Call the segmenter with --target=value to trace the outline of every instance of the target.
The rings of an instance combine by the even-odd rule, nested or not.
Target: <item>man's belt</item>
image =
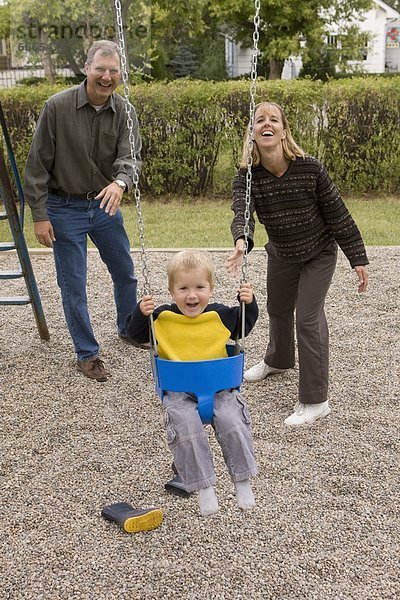
[[[98,192],[96,191],[92,191],[88,192],[85,194],[72,194],[68,193],[61,189],[57,189],[51,188],[49,190],[49,194],[64,198],[81,199],[87,200],[91,200],[95,198],[98,194]]]

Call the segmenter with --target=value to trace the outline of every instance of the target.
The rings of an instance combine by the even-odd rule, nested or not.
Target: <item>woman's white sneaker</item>
[[[285,371],[285,369],[277,369],[268,365],[262,360],[257,364],[244,372],[244,379],[248,382],[257,382],[265,379],[268,375],[277,373],[281,373]]]
[[[315,404],[303,404],[299,402],[295,405],[294,413],[288,417],[284,421],[285,425],[291,425],[296,426],[314,423],[315,420],[324,417],[330,414],[331,410],[329,406],[328,401],[324,401],[326,402]]]

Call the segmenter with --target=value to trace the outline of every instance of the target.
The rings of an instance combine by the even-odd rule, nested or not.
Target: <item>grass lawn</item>
[[[212,247],[231,247],[230,223],[233,215],[230,209],[230,198],[222,199],[193,198],[187,199],[150,200],[143,197],[142,206],[146,245],[149,248]],[[346,198],[346,203],[361,231],[366,245],[400,245],[400,198],[390,196],[381,198]],[[123,209],[126,226],[134,248],[138,245],[138,230],[135,205],[124,205]],[[38,243],[34,237],[29,208],[26,212],[26,224],[24,230],[28,247],[37,247]],[[258,222],[256,226],[255,246],[263,246],[266,242],[266,232]],[[0,221],[0,241],[10,241],[11,237],[7,221]]]

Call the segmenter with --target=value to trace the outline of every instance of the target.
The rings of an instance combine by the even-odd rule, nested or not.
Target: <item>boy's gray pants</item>
[[[164,414],[164,420],[168,444],[172,452],[176,469],[186,488],[190,492],[216,484],[216,478],[211,450],[207,433],[197,411],[197,401],[194,395],[180,392],[168,392],[163,398]],[[254,449],[250,426],[250,418],[247,406],[242,395],[236,390],[231,391],[225,390],[215,394],[214,407],[214,415],[212,423],[217,439],[221,447],[224,459],[233,482],[245,480],[257,473],[257,468],[254,456]]]
[[[268,253],[267,280],[267,308],[269,319],[269,341],[264,360],[267,365],[280,369],[288,369],[295,366],[294,311],[296,311],[296,326],[299,366],[299,402],[306,404],[315,404],[327,401],[329,366],[329,333],[324,308],[325,299],[334,273],[337,257],[337,242],[330,242],[318,255],[303,263],[285,263]]]

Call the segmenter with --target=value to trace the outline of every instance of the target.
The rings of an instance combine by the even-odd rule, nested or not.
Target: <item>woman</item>
[[[267,231],[269,240],[266,246],[268,257],[267,282],[267,307],[269,318],[269,343],[263,360],[245,372],[244,377],[249,382],[260,381],[270,374],[279,373],[294,367],[295,358],[294,335],[294,315],[295,311],[299,366],[299,397],[292,414],[284,422],[288,425],[301,425],[312,422],[331,413],[328,400],[329,344],[328,330],[324,309],[325,299],[334,273],[338,244],[357,273],[359,281],[358,292],[364,292],[368,286],[367,256],[360,233],[323,165],[313,157],[306,156],[291,135],[289,124],[282,108],[275,103],[263,102],[256,106],[253,133],[253,157],[250,217],[249,250],[253,247],[254,223],[253,210]],[[247,161],[247,141],[245,141],[240,168],[233,182],[233,210],[235,214],[231,227],[236,249],[228,259],[228,271],[235,272],[240,268],[244,250],[245,200]]]

